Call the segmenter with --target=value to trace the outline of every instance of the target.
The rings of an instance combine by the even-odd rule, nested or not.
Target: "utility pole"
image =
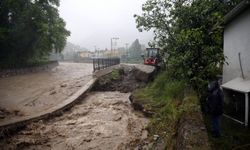
[[[125,46],[126,44],[126,49],[125,54],[126,52],[126,60],[128,64],[128,45],[130,44],[126,43]]]
[[[112,37],[111,40],[111,56],[113,53],[113,40],[119,40],[119,38],[117,37]]]
[[[97,57],[97,53],[96,44],[94,47],[95,53],[95,57]]]
[[[127,52],[128,50],[129,43],[126,43],[125,45],[126,47]]]
[[[112,37],[111,39],[111,53],[112,51]]]
[[[97,49],[98,57],[99,59],[100,57],[100,48]]]

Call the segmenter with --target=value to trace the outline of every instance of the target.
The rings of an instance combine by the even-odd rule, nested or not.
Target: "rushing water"
[[[14,149],[35,149],[37,150],[41,149],[45,150],[49,149],[64,150],[77,149],[81,150],[88,149],[134,149],[138,143],[147,138],[147,132],[145,128],[148,123],[148,119],[144,117],[141,113],[135,112],[131,106],[129,99],[129,93],[111,92],[92,92],[84,99],[80,103],[69,110],[64,112],[62,116],[51,119],[48,121],[34,123],[30,125],[23,131],[6,140],[0,142],[0,147],[7,149],[9,148]]]
[[[5,113],[9,116],[1,116],[0,119],[4,119],[7,120],[11,119],[15,119],[19,117],[32,115],[36,113],[42,112],[60,103],[66,99],[78,90],[89,81],[92,77],[92,64],[70,63],[60,63],[59,65],[51,70],[14,76],[0,79],[0,109],[6,109],[9,113]],[[12,114],[11,112],[16,112]]]

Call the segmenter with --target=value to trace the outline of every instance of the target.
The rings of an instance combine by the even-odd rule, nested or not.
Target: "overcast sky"
[[[98,48],[103,49],[107,48],[110,49],[110,41],[111,37],[119,37],[119,40],[117,42],[118,47],[125,47],[125,43],[131,44],[135,39],[139,39],[140,43],[148,45],[146,44],[153,38],[153,33],[146,33],[148,32],[139,33],[136,27],[135,20],[133,16],[135,14],[141,14],[141,5],[147,0],[62,0],[59,9],[60,15],[66,22],[66,28],[71,31],[71,35],[68,39],[68,41],[79,45],[87,48],[93,50],[95,45]]]

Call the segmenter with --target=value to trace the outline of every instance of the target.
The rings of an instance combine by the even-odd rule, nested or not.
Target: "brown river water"
[[[0,140],[0,149],[25,149],[29,150],[33,149],[38,150],[74,150],[72,149],[81,150],[86,150],[93,149],[97,150],[130,149],[140,149],[137,144],[144,141],[148,135],[147,130],[145,129],[149,121],[139,112],[134,111],[130,103],[129,98],[130,93],[110,92],[92,92],[78,104],[69,110],[65,111],[62,116],[56,117],[46,121],[42,121],[28,125],[26,129],[13,136],[10,138],[4,140]]]
[[[0,121],[5,121],[19,119],[20,117],[31,116],[38,114],[47,110],[66,100],[66,99],[77,91],[89,81],[92,79],[92,64],[74,63],[70,63],[60,62],[58,66],[50,70],[14,76],[6,78],[0,78]],[[5,111],[1,111],[2,109]]]

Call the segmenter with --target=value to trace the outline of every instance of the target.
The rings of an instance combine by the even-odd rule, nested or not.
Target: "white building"
[[[248,125],[249,102],[250,82],[250,0],[244,0],[225,16],[224,42],[224,55],[226,56],[226,60],[227,64],[224,65],[223,70],[223,83],[222,87],[224,88],[225,98],[225,105],[230,104],[230,110],[233,110],[233,113],[229,114],[230,117],[236,121],[243,124]],[[240,113],[242,115],[236,115]]]
[[[246,0],[242,2],[229,13],[226,15],[225,20],[226,24],[224,32],[224,53],[227,58],[228,65],[224,65],[223,72],[223,82],[227,82],[237,77],[242,77],[242,75],[239,58],[239,54],[240,52],[241,61],[243,72],[245,78],[250,79],[250,9],[249,5],[250,1]]]

